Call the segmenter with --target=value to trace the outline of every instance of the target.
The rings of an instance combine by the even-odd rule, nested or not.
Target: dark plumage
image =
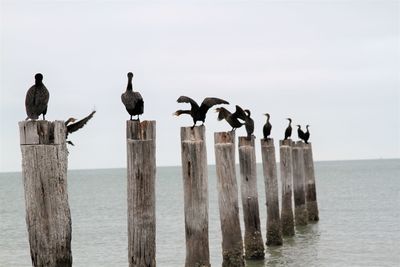
[[[237,109],[238,117],[243,120],[245,121],[245,126],[247,134],[247,139],[251,139],[252,136],[254,131],[254,122],[252,118],[251,117],[250,118],[251,114],[250,110],[246,109],[244,111],[241,107],[237,106],[236,105]]]
[[[309,128],[310,125],[306,125],[306,132],[304,134],[304,140],[307,145],[308,143],[308,141],[310,137],[310,133],[308,128]]]
[[[131,116],[137,116],[137,120],[139,120],[139,115],[143,114],[144,110],[144,102],[142,97],[140,93],[139,92],[135,92],[134,93],[132,83],[133,75],[130,71],[127,75],[128,77],[128,83],[127,87],[126,92],[121,95],[121,99],[123,104],[125,105],[126,109],[130,115],[130,120],[133,120]]]
[[[270,117],[269,113],[267,113],[263,115],[267,116],[267,120],[264,126],[263,127],[263,131],[264,139],[266,140],[270,139],[268,138],[271,133],[272,126],[270,122],[269,121]]]
[[[240,107],[236,105],[236,111],[233,113],[232,113],[223,107],[216,108],[216,112],[218,112],[218,120],[220,121],[223,119],[225,119],[229,124],[232,127],[232,131],[236,130],[236,128],[239,128],[245,124],[241,122],[238,119],[240,110],[238,109],[242,109]]]
[[[288,121],[289,119],[289,124],[285,131],[285,136],[284,140],[285,140],[291,137],[292,132],[292,128],[291,125],[292,121],[291,118],[287,118]]]
[[[49,99],[49,92],[43,83],[43,75],[38,72],[35,76],[35,84],[27,92],[25,100],[25,105],[27,116],[26,120],[30,119],[34,120],[38,119],[41,114],[43,115],[43,120],[45,120],[45,116],[47,112],[48,103]]]
[[[94,110],[86,117],[76,122],[75,123],[76,119],[74,118],[69,118],[65,123],[67,129],[66,134],[66,139],[68,138],[68,134],[72,133],[82,128],[93,116],[96,111]],[[74,145],[72,142],[67,140],[67,143]],[[72,121],[72,125],[71,123]]]
[[[302,130],[300,125],[297,125],[298,129],[297,131],[298,135],[298,138],[302,140],[305,140],[305,134]]]
[[[190,103],[192,109],[188,110],[177,110],[174,114],[174,115],[179,116],[182,114],[187,114],[191,115],[192,118],[194,123],[192,127],[194,127],[195,126],[197,121],[202,121],[203,125],[204,123],[206,118],[206,114],[211,107],[215,105],[222,104],[229,104],[228,102],[222,99],[211,97],[209,97],[205,98],[200,106],[192,99],[188,97],[184,96],[182,96],[177,99],[178,104],[179,103]]]

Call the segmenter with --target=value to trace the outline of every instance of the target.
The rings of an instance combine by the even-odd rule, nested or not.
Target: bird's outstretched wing
[[[190,103],[192,108],[199,108],[198,104],[192,99],[186,96],[180,96],[177,100],[178,103]]]
[[[243,109],[240,106],[236,105],[236,110],[233,115],[237,118],[238,118],[244,121],[246,120],[247,116]]]
[[[226,109],[222,107],[220,107],[216,109],[216,112],[218,112],[218,121],[220,121],[227,118],[227,117],[231,116],[231,112]]]
[[[74,132],[78,130],[84,126],[93,116],[96,111],[94,110],[86,117],[74,123],[67,125],[67,132],[70,133]]]
[[[207,113],[207,112],[212,106],[220,104],[228,104],[230,103],[222,99],[218,98],[210,97],[208,97],[204,99],[200,107],[200,110],[205,113]]]

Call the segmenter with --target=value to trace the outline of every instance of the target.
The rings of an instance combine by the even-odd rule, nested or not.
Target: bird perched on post
[[[232,128],[231,132],[232,131],[235,131],[237,127],[238,128],[239,128],[245,124],[238,120],[240,112],[243,112],[239,110],[243,110],[237,105],[236,106],[236,111],[233,113],[232,113],[223,107],[216,108],[216,112],[218,112],[218,121],[220,121],[223,119],[225,119]]]
[[[180,96],[177,100],[178,103],[190,103],[192,109],[188,110],[177,110],[173,115],[179,116],[182,114],[187,114],[191,115],[192,118],[194,123],[192,127],[192,128],[195,127],[197,121],[202,121],[203,125],[204,123],[206,118],[206,114],[211,107],[215,105],[222,104],[229,104],[228,102],[222,99],[212,97],[208,97],[204,99],[200,106],[192,99],[186,96]]]
[[[246,109],[245,108],[246,117],[245,122],[245,126],[247,134],[247,139],[251,140],[252,134],[253,136],[254,128],[254,122],[252,118],[251,117],[250,118],[251,114],[250,110]]]
[[[86,117],[76,122],[76,119],[74,118],[69,118],[65,123],[67,129],[66,132],[66,139],[68,138],[68,134],[72,133],[82,128],[93,116],[96,111],[94,110]],[[67,143],[73,145],[74,145],[71,141],[67,140]]]
[[[271,114],[267,113],[263,115],[267,116],[267,120],[264,126],[263,125],[263,130],[264,140],[268,140],[270,138],[268,138],[271,133],[272,126],[270,122],[269,123],[270,115]]]
[[[287,118],[288,121],[289,119],[289,124],[285,131],[285,136],[284,140],[285,140],[291,137],[292,132],[292,128],[291,126],[292,120],[291,118]]]
[[[246,109],[244,111],[241,107],[237,106],[236,106],[239,118],[243,120],[244,120],[244,122],[247,134],[247,139],[249,139],[250,141],[254,131],[254,122],[252,118],[251,117],[250,118],[251,114],[250,110]]]
[[[308,143],[308,141],[310,137],[310,133],[308,128],[309,128],[310,125],[306,125],[306,132],[304,134],[304,140],[307,145]]]
[[[300,125],[297,125],[298,129],[297,128],[298,138],[305,141],[305,134],[302,130]]]
[[[144,102],[142,97],[140,93],[138,92],[134,92],[133,90],[132,81],[134,74],[130,72],[127,74],[128,80],[127,88],[126,90],[121,96],[122,103],[125,105],[126,109],[130,115],[130,120],[133,120],[131,116],[137,116],[137,121],[139,121],[139,115],[143,114],[144,110]]]
[[[40,72],[35,75],[35,83],[27,92],[25,100],[25,105],[27,116],[26,120],[30,119],[34,120],[38,119],[41,114],[43,115],[43,120],[45,120],[45,116],[47,112],[48,103],[49,99],[49,92],[43,83],[43,76]]]

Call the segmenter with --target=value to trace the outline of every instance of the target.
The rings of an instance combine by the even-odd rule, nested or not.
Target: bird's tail
[[[190,110],[178,110],[174,113],[173,114],[173,115],[178,116],[180,116],[182,114],[190,114]]]

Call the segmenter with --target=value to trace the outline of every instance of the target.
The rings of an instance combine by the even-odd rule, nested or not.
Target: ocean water
[[[329,162],[319,162],[315,163],[317,193],[320,215],[320,222],[303,227],[297,228],[295,237],[284,239],[283,247],[267,248],[265,261],[247,262],[247,266],[259,267],[264,266],[400,266],[400,160],[390,160],[341,161]],[[73,170],[68,172],[68,183],[69,199],[72,217],[72,250],[74,266],[127,266],[127,228],[126,169],[102,169],[100,170]],[[157,266],[183,266],[185,259],[184,217],[183,210],[183,187],[180,167],[161,167],[157,169],[156,199],[157,233]],[[0,173],[0,266],[31,266],[27,233],[25,222],[25,213],[22,178],[20,173]],[[211,266],[221,266],[221,239],[216,184],[215,166],[210,165],[209,169],[209,229]],[[264,186],[261,165],[258,164],[258,187],[263,236],[265,242],[266,211]],[[237,168],[237,177],[239,182],[239,169]]]

